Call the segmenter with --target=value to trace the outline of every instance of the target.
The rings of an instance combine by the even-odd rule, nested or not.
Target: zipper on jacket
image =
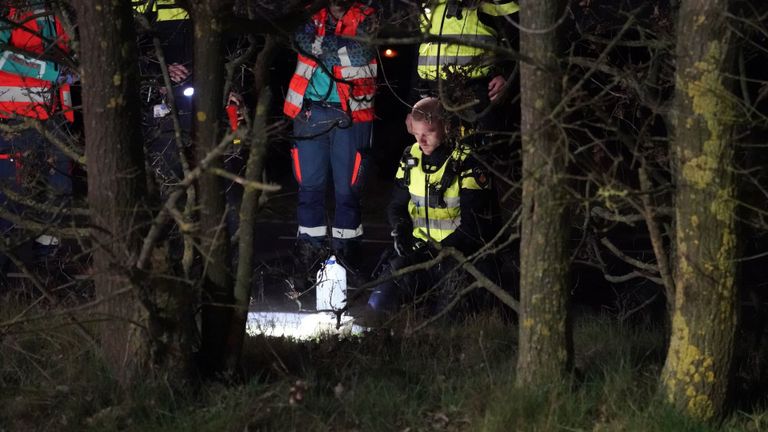
[[[429,214],[428,210],[430,206],[429,187],[430,184],[429,179],[429,174],[425,174],[425,217],[427,236],[428,237],[427,241],[431,240],[430,225]]]

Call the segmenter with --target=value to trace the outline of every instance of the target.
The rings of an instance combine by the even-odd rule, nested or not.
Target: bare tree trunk
[[[223,180],[218,176],[209,172],[201,176],[199,182],[199,199],[201,236],[200,241],[204,268],[201,353],[206,368],[211,372],[222,371],[227,355],[227,343],[233,304],[233,285],[230,271],[229,238],[225,222],[226,203]],[[222,54],[223,26],[221,20],[224,0],[195,0],[190,2],[194,26],[194,66],[193,70],[195,87],[194,112],[194,142],[198,161],[203,160],[204,156],[216,147],[221,137],[220,120],[223,114],[224,101],[223,92],[225,59]],[[223,169],[223,159],[217,156],[205,169]]]
[[[230,332],[232,347],[228,361],[228,369],[233,369],[238,364],[242,350],[252,285],[253,261],[254,222],[261,190],[247,184],[244,189],[239,217],[240,223],[238,265],[234,293],[236,307]],[[255,90],[258,94],[258,98],[250,142],[249,155],[246,167],[245,180],[253,182],[261,178],[267,146],[267,115],[272,96],[267,82],[268,69],[276,48],[276,44],[273,37],[267,36],[265,44],[254,67],[256,77]]]
[[[675,118],[674,151],[677,190],[676,199],[675,277],[676,289],[669,351],[662,374],[662,392],[668,401],[684,413],[699,419],[709,419],[721,413],[725,400],[736,325],[735,253],[736,249],[735,216],[735,189],[733,173],[733,136],[734,102],[726,77],[731,70],[732,57],[729,32],[725,16],[728,0],[683,0],[679,14],[677,44],[677,71],[674,107]]]
[[[95,250],[93,254],[94,277],[97,295],[101,301],[100,311],[106,319],[101,326],[101,341],[106,361],[121,383],[126,384],[145,366],[149,358],[145,309],[141,307],[140,288],[131,273],[140,249],[144,218],[142,201],[145,195],[145,177],[140,123],[139,80],[132,10],[128,2],[116,2],[109,0],[77,0],[75,4],[80,24],[80,48],[83,88],[83,108],[85,121],[86,155],[88,162],[88,201],[90,206]]]
[[[568,235],[566,181],[567,145],[554,120],[556,108],[560,101],[562,76],[558,59],[560,45],[557,21],[563,14],[564,2],[560,0],[524,1],[521,5],[521,27],[532,31],[521,30],[520,44],[522,53],[532,60],[533,64],[523,63],[521,67],[522,140],[523,164],[523,205],[521,225],[520,264],[520,331],[517,370],[517,384],[523,386],[535,386],[555,382],[568,367],[570,360],[570,331],[567,321],[569,259],[567,251]]]

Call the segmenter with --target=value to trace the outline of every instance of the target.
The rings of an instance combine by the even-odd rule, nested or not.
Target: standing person
[[[294,175],[299,185],[297,214],[298,222],[298,250],[301,264],[309,270],[323,257],[327,232],[325,212],[325,197],[328,172],[332,177],[335,194],[335,210],[331,232],[330,248],[349,269],[351,260],[355,260],[363,231],[360,212],[360,196],[368,151],[370,147],[377,68],[374,48],[360,40],[372,36],[376,23],[375,10],[358,2],[338,0],[317,12],[296,34],[296,43],[299,54],[295,73],[290,82],[284,105],[284,113],[293,119],[295,141],[292,151]]]
[[[10,219],[20,219],[24,212],[25,218],[48,224],[50,216],[39,213],[29,214],[18,201],[18,197],[50,204],[52,208],[60,208],[70,197],[72,190],[71,172],[72,162],[37,129],[23,125],[25,117],[42,121],[47,131],[61,138],[68,124],[74,121],[69,84],[78,79],[77,75],[62,67],[61,63],[69,53],[69,39],[61,23],[42,1],[29,0],[16,2],[0,8],[3,20],[0,24],[0,112],[0,122],[4,125],[0,140],[0,205]],[[59,242],[53,233],[35,232],[36,242],[44,246],[55,246]],[[0,218],[0,235],[7,236],[17,221]],[[4,266],[6,260],[0,250],[0,267]]]
[[[448,42],[427,41],[420,44],[417,68],[418,82],[415,87],[420,96],[448,97],[445,103],[454,106],[472,106],[461,113],[462,117],[476,120],[476,128],[480,131],[492,131],[501,129],[503,122],[498,111],[494,109],[507,85],[507,75],[511,72],[513,64],[508,61],[503,61],[490,49]],[[505,0],[493,1],[475,0],[439,0],[426,3],[421,32],[429,36],[449,37],[497,47],[511,46],[507,35],[511,16],[520,10],[516,2]],[[443,86],[442,95],[438,89]]]
[[[493,235],[490,217],[492,207],[491,178],[485,169],[471,154],[467,147],[455,144],[448,135],[446,116],[437,98],[425,98],[415,104],[410,115],[412,119],[411,127],[417,143],[405,149],[395,180],[392,197],[387,212],[397,256],[388,264],[392,272],[411,265],[428,261],[438,254],[433,244],[438,243],[443,247],[455,247],[467,257],[478,250]],[[431,268],[388,281],[375,288],[367,303],[368,319],[376,320],[385,314],[395,312],[402,303],[425,291],[455,267],[455,262],[444,261]],[[448,299],[446,291],[438,297],[437,304],[445,303]]]
[[[193,55],[192,32],[192,25],[187,12],[176,5],[174,0],[149,0],[135,6],[136,12],[145,16],[150,26],[149,32],[139,38],[139,44],[142,53],[140,68],[145,84],[143,90],[146,94],[145,100],[149,104],[144,111],[144,124],[149,164],[163,196],[167,196],[167,189],[172,185],[178,183],[183,176],[178,147],[176,141],[174,126],[171,115],[171,99],[182,131],[181,140],[183,144],[188,145],[190,138],[193,88],[188,83]],[[153,42],[153,37],[157,37],[161,45],[163,60],[167,65],[172,87],[170,96],[163,82],[159,60]]]

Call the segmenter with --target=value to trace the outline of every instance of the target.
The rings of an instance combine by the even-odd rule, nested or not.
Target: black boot
[[[296,263],[297,271],[305,271],[311,273],[315,273],[328,256],[328,250],[320,244],[310,240],[299,239],[296,244]]]
[[[335,239],[333,240],[331,253],[336,256],[338,262],[344,267],[347,272],[347,284],[349,288],[357,289],[369,281],[364,270],[362,261],[364,256],[362,252],[361,243],[359,240],[349,240]]]
[[[298,304],[300,310],[304,310],[313,308],[315,304],[314,291],[313,287],[315,283],[318,271],[329,255],[329,251],[318,242],[301,238],[297,240],[294,251],[294,259],[293,284],[291,292],[287,293],[288,297]]]

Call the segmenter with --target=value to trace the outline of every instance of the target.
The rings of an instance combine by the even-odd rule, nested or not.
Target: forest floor
[[[645,309],[622,321],[622,308],[598,308],[584,305],[591,295],[583,294],[574,321],[574,371],[551,388],[523,389],[515,387],[517,325],[492,314],[436,322],[410,335],[403,330],[419,326],[418,317],[404,313],[388,328],[345,339],[329,336],[301,342],[281,338],[247,337],[240,375],[209,380],[182,389],[161,380],[148,380],[122,391],[107,371],[93,346],[82,338],[59,310],[36,298],[0,294],[0,324],[21,315],[40,318],[0,329],[0,432],[26,431],[401,431],[768,431],[768,391],[763,338],[740,333],[728,415],[713,426],[694,423],[668,409],[656,396],[665,350],[665,329]],[[292,247],[295,234],[295,187],[271,196],[260,213],[256,258],[259,262],[279,261]],[[389,242],[389,231],[383,216],[388,195],[387,176],[373,175],[367,202],[365,266],[369,271]],[[86,282],[71,282],[66,289],[86,298],[93,295]],[[586,278],[582,278],[575,294],[599,289]]]
[[[515,386],[517,326],[494,316],[477,316],[454,322],[439,322],[409,336],[402,332],[406,317],[394,328],[345,339],[327,337],[301,343],[278,338],[248,337],[241,377],[203,382],[192,390],[175,389],[165,382],[144,382],[127,391],[119,391],[92,349],[70,326],[59,326],[55,322],[27,323],[2,336],[0,343],[0,431],[290,431],[734,431],[768,431],[768,411],[764,408],[765,390],[756,381],[754,361],[740,359],[734,383],[734,403],[728,416],[716,425],[699,425],[675,414],[655,397],[664,351],[664,331],[656,325],[619,323],[610,317],[583,313],[574,323],[575,372],[549,389],[520,389]],[[0,315],[4,322],[14,311],[4,308]]]

